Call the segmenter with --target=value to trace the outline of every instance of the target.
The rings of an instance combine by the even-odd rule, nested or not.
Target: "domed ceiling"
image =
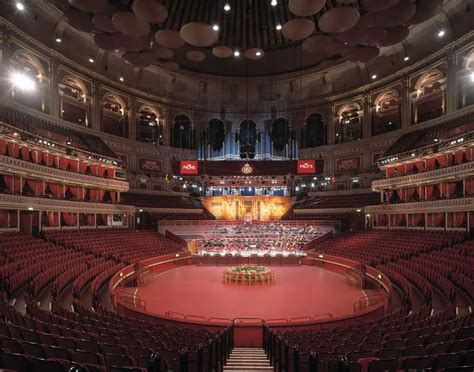
[[[215,75],[234,76],[262,76],[296,71],[310,67],[326,68],[345,61],[365,63],[378,57],[382,48],[400,43],[406,39],[413,25],[426,21],[440,12],[443,0],[161,0],[49,0],[64,12],[70,25],[79,30],[93,34],[94,43],[101,48],[116,53],[133,66],[144,67],[155,64],[170,70],[181,69]]]

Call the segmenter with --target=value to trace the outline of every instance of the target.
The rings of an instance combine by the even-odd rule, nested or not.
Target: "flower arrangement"
[[[253,284],[270,283],[274,282],[276,277],[275,273],[268,268],[264,266],[250,265],[244,265],[240,266],[229,267],[225,270],[223,275],[224,281],[230,283],[249,284]]]

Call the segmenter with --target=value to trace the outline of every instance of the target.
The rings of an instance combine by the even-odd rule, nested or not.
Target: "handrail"
[[[376,305],[382,301],[385,300],[385,296],[383,294],[377,293],[379,294],[374,294],[369,296],[365,296],[361,297],[360,299],[353,304],[353,312],[355,313],[362,310],[364,308],[368,308],[372,306]],[[376,300],[373,303],[372,300]]]
[[[146,301],[136,294],[132,294],[127,292],[121,292],[117,293],[117,301],[120,300],[135,306],[136,309],[137,307],[146,311]]]

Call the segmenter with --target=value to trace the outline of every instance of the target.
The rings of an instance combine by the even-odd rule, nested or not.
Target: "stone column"
[[[410,89],[409,78],[405,77],[402,81],[401,112],[401,128],[406,128],[410,126],[411,124],[411,104],[412,106],[410,95]]]
[[[364,94],[363,109],[363,127],[362,138],[367,138],[371,136],[372,130],[372,112],[371,108],[370,95],[368,94]]]
[[[447,56],[448,63],[447,78],[445,96],[445,113],[449,114],[453,112],[457,109],[458,93],[458,81],[457,77],[458,69],[457,56],[452,52]]]
[[[101,92],[101,88],[100,84],[95,80],[92,85],[91,98],[91,110],[90,108],[91,115],[91,122],[89,123],[89,127],[96,130],[101,131],[101,115],[102,111]]]
[[[49,66],[49,88],[48,92],[49,98],[49,112],[51,116],[57,117],[61,117],[60,111],[59,96],[59,76],[58,65],[55,60],[51,60]]]

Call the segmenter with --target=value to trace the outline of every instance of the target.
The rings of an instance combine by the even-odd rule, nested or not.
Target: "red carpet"
[[[331,313],[336,317],[353,314],[353,303],[365,294],[361,290],[349,287],[341,275],[315,267],[302,266],[298,267],[270,267],[278,274],[275,284],[251,285],[225,284],[221,276],[226,267],[200,266],[183,266],[178,268],[156,274],[153,280],[145,287],[140,288],[137,293],[147,302],[147,312],[160,315],[170,311],[196,316],[225,318],[254,317],[266,319],[302,317],[325,313]]]

